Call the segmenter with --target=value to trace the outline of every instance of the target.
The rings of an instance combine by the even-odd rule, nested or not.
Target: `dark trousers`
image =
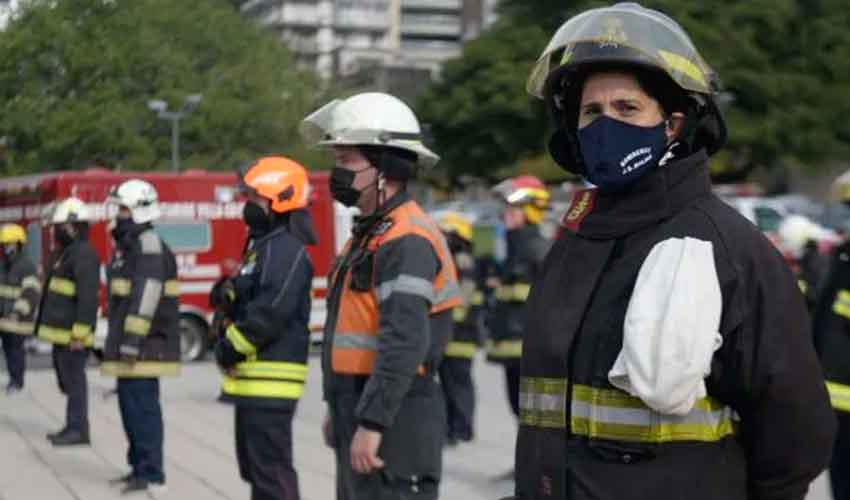
[[[511,408],[515,416],[519,417],[519,396],[520,374],[520,358],[507,360],[504,365],[506,380],[506,389]]]
[[[89,431],[88,410],[88,391],[86,371],[85,372],[88,350],[71,351],[67,346],[53,345],[53,362],[60,390],[67,396],[66,415],[66,422],[65,429],[79,431],[87,435]]]
[[[378,455],[385,463],[385,467],[379,472],[367,475],[359,474],[353,471],[350,460],[350,447],[358,425],[355,409],[362,393],[358,391],[340,391],[333,394],[329,403],[337,463],[337,500],[437,500],[442,466],[442,451],[445,426],[445,404],[442,399],[442,393],[436,383],[423,377],[416,377],[410,391],[403,401],[392,426],[384,431]]]
[[[829,471],[831,485],[834,500],[850,500],[850,413],[842,412],[837,412],[839,425]]]
[[[117,386],[119,406],[125,432],[129,444],[127,459],[134,476],[150,482],[164,483],[165,479],[163,468],[163,425],[160,401],[159,379],[155,378],[119,378]]]
[[[452,357],[445,357],[442,362],[439,371],[440,380],[446,404],[447,426],[447,437],[470,441],[474,434],[473,429],[475,401],[475,391],[471,374],[472,364],[472,359]]]
[[[235,430],[237,458],[242,479],[251,484],[251,500],[299,500],[298,477],[293,465],[292,436],[292,428],[293,412],[285,410],[245,407],[237,406],[235,410]]]
[[[9,384],[22,387],[24,383],[24,375],[26,363],[26,359],[24,347],[25,336],[11,333],[0,333],[0,340],[2,340],[2,345],[5,357],[6,367],[9,374]]]

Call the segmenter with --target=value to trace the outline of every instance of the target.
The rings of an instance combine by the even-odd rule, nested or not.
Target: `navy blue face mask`
[[[603,115],[584,128],[577,131],[582,156],[584,160],[587,179],[604,191],[616,191],[621,190],[644,175],[655,167],[666,150],[667,137],[665,133],[666,121],[654,127],[645,127],[633,125]]]

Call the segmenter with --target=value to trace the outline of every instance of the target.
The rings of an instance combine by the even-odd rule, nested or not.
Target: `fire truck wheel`
[[[204,358],[208,349],[208,338],[206,325],[199,319],[190,315],[183,314],[180,318],[180,337],[181,359],[184,362],[197,361]]]

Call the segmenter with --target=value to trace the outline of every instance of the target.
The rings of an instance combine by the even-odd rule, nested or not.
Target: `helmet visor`
[[[641,7],[636,4],[624,3],[612,7],[589,10],[570,19],[557,31],[539,58],[527,82],[527,92],[542,99],[551,72],[562,66],[575,66],[598,62],[617,62],[639,64],[659,68],[683,89],[699,93],[710,94],[719,90],[717,78],[712,69],[704,62],[686,33],[674,20],[659,12]]]

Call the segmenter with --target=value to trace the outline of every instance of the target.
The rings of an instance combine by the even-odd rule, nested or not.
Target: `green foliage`
[[[745,174],[755,167],[782,164],[811,169],[850,152],[850,101],[842,96],[850,86],[850,14],[845,0],[750,0],[746,2],[659,0],[645,0],[642,5],[663,11],[683,25],[709,64],[716,69],[733,100],[724,110],[730,133],[728,145],[718,164],[728,179]],[[533,64],[556,29],[573,14],[608,2],[547,0],[503,0],[500,21],[480,38],[466,45],[463,56],[445,65],[442,79],[424,94],[417,106],[424,119],[432,125],[437,149],[443,156],[442,166],[452,178],[467,174],[497,177],[510,173],[522,158],[534,158],[544,152],[548,135],[542,105],[525,94],[525,81]]]
[[[230,2],[223,0],[180,1],[168,0],[33,0],[0,36],[0,134],[7,146],[0,160],[3,174],[86,167],[95,162],[131,169],[165,169],[170,167],[170,122],[159,119],[145,104],[155,98],[166,100],[171,110],[180,108],[188,94],[203,93],[200,106],[180,122],[182,166],[231,170],[238,162],[269,153],[285,154],[312,164],[315,157],[304,149],[297,134],[297,123],[315,104],[315,78],[296,69],[291,53],[271,34],[240,17]]]

